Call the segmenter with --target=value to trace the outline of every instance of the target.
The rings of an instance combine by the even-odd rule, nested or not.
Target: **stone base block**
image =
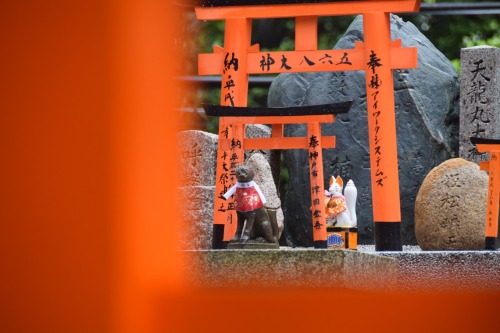
[[[298,249],[282,248],[277,250],[214,250],[180,251],[181,256],[184,260],[185,270],[189,284],[198,287],[227,287],[250,286],[275,287],[332,287],[358,289],[381,290],[389,289],[397,284],[397,264],[395,259],[376,255],[347,250],[328,250],[304,248]]]
[[[227,249],[279,249],[279,246],[280,247],[278,243],[274,243],[254,242],[238,243],[234,242],[236,243],[230,243],[227,245]]]
[[[404,252],[379,252],[378,255],[393,258],[397,260],[398,282],[398,290],[403,291],[418,292],[422,291],[439,292],[500,292],[500,251],[424,251]]]

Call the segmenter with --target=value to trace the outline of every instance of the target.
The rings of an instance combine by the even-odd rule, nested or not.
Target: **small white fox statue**
[[[327,227],[335,226],[336,227],[356,227],[357,225],[356,208],[357,190],[352,180],[348,181],[344,190],[344,194],[342,194],[343,184],[342,178],[338,175],[335,179],[332,175],[329,183],[330,187],[328,191],[325,191],[325,209],[327,217],[326,219],[327,223]]]

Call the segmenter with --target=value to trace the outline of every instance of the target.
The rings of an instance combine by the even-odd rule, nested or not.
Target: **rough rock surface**
[[[181,186],[177,188],[178,194],[178,206],[182,211],[179,222],[180,226],[179,241],[179,245],[180,249],[211,249],[212,245],[213,214],[213,210],[215,190],[215,176],[217,149],[218,136],[207,132],[195,130],[181,131],[177,135],[177,143],[180,183]]]
[[[425,176],[431,169],[447,159],[456,156],[458,148],[458,105],[459,87],[457,73],[451,64],[413,24],[402,21],[399,17],[391,15],[392,40],[402,39],[403,47],[418,47],[418,69],[394,70],[394,84],[397,127],[403,244],[415,244],[414,225],[414,203],[419,188]],[[373,227],[366,105],[365,71],[352,71],[348,72],[294,73],[281,74],[274,81],[269,91],[268,103],[269,107],[300,106],[355,100],[350,113],[337,117],[334,124],[323,125],[323,135],[336,135],[336,148],[324,150],[324,166],[325,188],[331,175],[340,175],[344,180],[353,179],[358,189],[357,204],[359,243],[373,243]],[[284,154],[289,173],[289,183],[284,205],[286,223],[285,230],[286,239],[282,239],[282,245],[312,246],[312,225],[310,211],[309,181],[306,150],[287,150]],[[363,41],[362,17],[358,15],[334,49],[353,49],[355,41]],[[286,126],[285,136],[306,135],[305,125]]]
[[[179,161],[180,180],[180,184],[184,186],[215,186],[215,174],[218,136],[207,132],[195,130],[181,131],[177,135],[177,148],[180,157]]]
[[[254,180],[262,191],[266,200],[265,208],[276,210],[276,215],[280,237],[284,227],[284,215],[281,206],[281,201],[278,195],[278,192],[273,180],[270,166],[265,157],[259,153],[255,153],[245,162],[254,170],[255,174]]]
[[[455,158],[447,161],[432,170],[426,177],[419,191],[415,204],[415,232],[418,243],[422,250],[479,250],[484,249],[486,206],[488,179],[486,172],[480,171],[478,165],[460,158]]]
[[[271,287],[275,288],[292,287],[304,287],[311,288],[322,287],[380,291],[385,291],[395,287],[397,283],[397,262],[393,259],[371,254],[354,251],[279,248],[279,250],[227,250],[205,251],[190,251],[178,252],[182,256],[187,281],[190,285],[204,287]]]
[[[182,211],[180,222],[179,235],[179,249],[186,250],[207,250],[212,248],[213,224],[213,210],[214,204],[215,186],[189,186],[185,187],[178,187],[178,206]]]
[[[271,167],[272,174],[276,187],[279,188],[280,178],[280,162],[281,150],[252,150],[245,152],[245,160],[249,159],[253,154],[258,153],[262,154],[266,159],[269,163]],[[246,137],[251,138],[266,138],[271,137],[272,131],[270,127],[265,125],[259,124],[253,124],[246,126]]]

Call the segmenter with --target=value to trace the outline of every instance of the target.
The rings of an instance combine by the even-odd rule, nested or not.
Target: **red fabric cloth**
[[[235,207],[236,211],[242,212],[251,211],[263,207],[263,203],[255,187],[251,187],[243,188],[237,187],[235,193]]]

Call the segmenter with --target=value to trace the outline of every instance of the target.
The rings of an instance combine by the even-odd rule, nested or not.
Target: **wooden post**
[[[321,128],[319,122],[316,122],[307,124],[308,132],[308,150],[311,196],[311,204],[313,229],[313,239],[315,248],[327,248],[326,220],[324,192],[322,147]]]
[[[219,138],[231,139],[231,146],[218,145],[214,213],[213,249],[225,248],[224,242],[228,241],[233,237],[236,230],[236,213],[234,209],[234,203],[232,197],[227,201],[221,196],[236,183],[234,168],[244,162],[244,150],[243,143],[245,124],[232,124],[230,120],[221,116],[219,124]],[[225,36],[225,43],[223,53],[223,63],[220,104],[233,107],[239,106],[243,107],[247,105],[248,86],[247,61],[247,56],[251,35],[251,20],[243,18],[226,19]]]
[[[496,241],[498,234],[499,215],[500,195],[500,140],[477,138],[470,138],[471,142],[477,147],[477,151],[481,153],[489,152],[490,156],[489,162],[480,162],[480,169],[487,171],[489,175],[488,190],[486,206],[485,237],[485,250],[497,250]]]
[[[368,123],[372,193],[372,198],[375,238],[375,246],[377,251],[402,251],[401,234],[401,222],[398,167],[396,135],[396,126],[392,69],[390,65],[390,50],[389,46],[391,42],[389,13],[374,12],[363,14],[366,73],[366,80]]]
[[[489,173],[489,177],[487,201],[486,223],[485,230],[485,250],[496,250],[496,241],[498,234],[499,212],[500,190],[500,150],[490,151]]]

